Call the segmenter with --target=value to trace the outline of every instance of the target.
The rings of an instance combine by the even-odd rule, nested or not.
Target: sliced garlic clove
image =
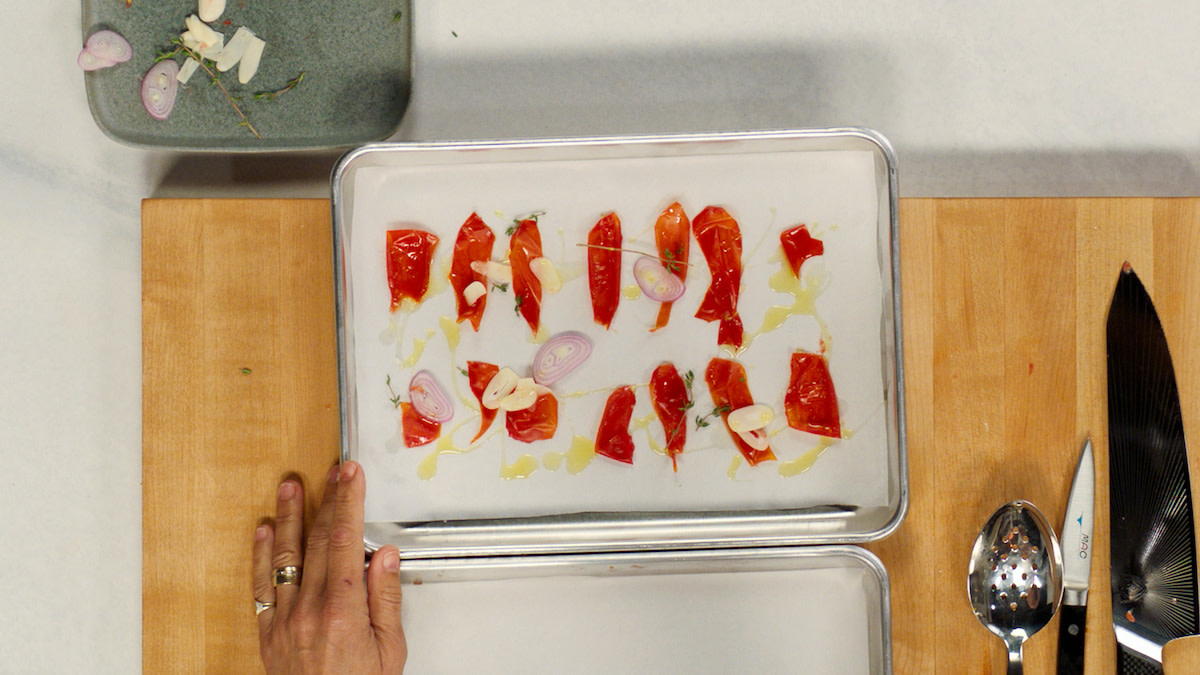
[[[487,294],[486,285],[476,281],[468,285],[463,291],[463,296],[468,306],[474,306],[478,301],[482,297]]]
[[[557,270],[552,261],[544,257],[538,257],[529,261],[529,265],[532,273],[540,282],[543,290],[549,293],[554,293],[560,290],[562,286],[561,278]]]
[[[224,10],[226,4],[225,0],[198,0],[198,14],[200,19],[205,22],[211,23],[220,17]]]
[[[487,278],[489,282],[498,283],[510,283],[512,280],[512,273],[511,266],[507,264],[493,261],[475,261],[471,263],[471,269],[478,274],[482,274]]]
[[[520,378],[514,390],[500,401],[499,408],[508,411],[515,411],[528,409],[536,403],[540,392],[539,385],[531,378]]]
[[[749,446],[756,450],[766,450],[769,446],[769,440],[765,428],[760,428],[751,431],[737,432],[739,437]]]
[[[186,84],[189,80],[193,73],[197,70],[200,65],[199,61],[189,57],[186,60],[176,77],[177,81],[182,84]]]
[[[257,72],[259,65],[265,46],[265,41],[255,36],[251,36],[250,41],[242,55],[239,66],[239,82],[245,84],[249,82]]]
[[[223,50],[216,64],[218,71],[225,72],[229,70],[241,60],[255,33],[244,27],[239,27]]]
[[[199,52],[202,57],[216,62],[220,57],[224,49],[224,34],[216,33],[217,38],[215,42],[206,48],[200,50]]]
[[[725,420],[731,430],[738,433],[751,431],[765,427],[775,418],[773,408],[760,404],[755,404],[731,411]]]
[[[198,49],[208,49],[217,43],[219,38],[223,43],[223,35],[219,34],[193,14],[188,16],[185,20],[187,31],[190,33],[196,44]]]
[[[506,367],[499,370],[488,383],[481,398],[481,402],[484,407],[493,410],[499,408],[501,400],[512,393],[516,388],[520,378],[514,371]]]

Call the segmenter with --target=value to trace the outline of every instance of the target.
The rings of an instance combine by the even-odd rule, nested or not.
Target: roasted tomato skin
[[[518,223],[510,240],[509,257],[513,275],[513,289],[517,299],[519,312],[526,321],[535,336],[539,329],[542,292],[541,283],[531,270],[530,261],[543,255],[541,238],[536,219],[526,219]]]
[[[386,232],[386,254],[388,283],[391,294],[391,311],[395,312],[406,298],[418,303],[423,299],[428,290],[433,252],[439,240],[437,236],[427,231],[415,229],[399,229]]]
[[[731,411],[755,404],[749,389],[744,368],[740,363],[727,359],[713,358],[706,369],[706,380],[715,408],[721,410],[722,421],[738,449],[746,460],[752,466],[764,461],[777,459],[770,447],[760,450],[753,448],[743,441],[728,425],[728,416]]]
[[[488,384],[499,371],[499,366],[484,362],[468,361],[467,366],[469,385],[473,394],[479,402],[481,415],[481,425],[479,431],[472,439],[472,443],[479,439],[489,428],[497,414],[497,410],[485,407],[482,402],[483,396]]]
[[[406,447],[419,447],[432,442],[440,436],[441,424],[426,419],[419,414],[410,402],[400,402],[403,439]]]
[[[622,257],[620,249],[623,241],[620,221],[616,213],[609,213],[601,218],[589,232],[587,257],[588,265],[588,280],[595,323],[609,329],[620,300],[621,261]]]
[[[528,443],[552,438],[556,432],[558,419],[558,399],[551,393],[547,392],[539,395],[533,406],[526,409],[506,412],[506,427],[509,436],[515,440]]]
[[[674,365],[670,363],[662,363],[653,372],[649,385],[649,389],[652,406],[664,430],[666,452],[671,458],[674,470],[678,471],[677,458],[684,448],[687,435],[687,415],[689,396],[685,382]]]
[[[741,348],[744,338],[740,332],[741,322],[737,312],[742,270],[742,239],[738,223],[722,207],[708,206],[692,220],[692,230],[705,257],[711,274],[711,283],[695,315],[702,320],[723,322],[719,332],[719,344]]]
[[[465,289],[472,283],[478,281],[486,286],[488,282],[486,275],[475,271],[471,267],[472,262],[486,262],[490,260],[495,239],[493,231],[480,219],[476,213],[472,213],[460,228],[455,242],[449,279],[456,295],[457,323],[469,320],[474,330],[478,332],[487,299],[486,294],[479,298],[474,305],[468,304],[464,296]]]
[[[595,443],[596,453],[627,464],[633,464],[634,441],[628,429],[636,400],[634,389],[629,386],[622,386],[611,392],[606,402]]]
[[[824,251],[824,246],[822,241],[812,237],[806,225],[800,224],[781,233],[780,238],[783,251],[786,259],[794,274],[798,279],[803,262],[812,257],[823,255]]]
[[[791,355],[790,363],[791,377],[785,396],[785,410],[789,426],[798,430],[832,438],[841,438],[840,416],[834,386],[826,358],[820,354],[797,352]]]
[[[680,203],[676,202],[669,206],[659,215],[655,225],[655,239],[660,260],[669,261],[664,263],[668,270],[682,281],[686,280],[690,247],[690,222]],[[661,305],[653,331],[665,327],[668,323],[673,303],[668,302]]]

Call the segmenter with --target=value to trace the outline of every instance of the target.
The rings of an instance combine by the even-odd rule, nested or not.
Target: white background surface
[[[421,139],[861,125],[881,130],[897,148],[902,196],[1196,195],[1200,190],[1199,5],[1186,1],[940,2],[936,3],[775,1],[740,4],[710,0],[659,2],[420,1],[415,13],[416,84],[400,138]],[[151,195],[325,195],[329,157],[265,159],[192,158],[125,148],[106,138],[92,122],[75,60],[82,41],[77,1],[6,2],[0,101],[0,367],[0,445],[8,467],[0,485],[0,673],[132,673],[140,670],[140,200]]]

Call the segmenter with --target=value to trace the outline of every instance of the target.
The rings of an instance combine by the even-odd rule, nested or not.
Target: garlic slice
[[[215,31],[194,14],[189,16],[184,20],[188,30],[185,36],[189,33],[195,44],[194,49],[201,50],[209,49],[220,40],[223,44],[223,35]],[[184,38],[185,45],[188,40]]]
[[[738,435],[747,445],[756,450],[766,450],[769,446],[769,440],[764,427],[754,430],[742,432],[738,432]]]
[[[737,433],[748,432],[766,427],[775,417],[772,407],[760,404],[755,404],[740,408],[729,413],[726,419],[729,429]]]
[[[202,21],[210,23],[219,18],[225,9],[226,0],[198,0],[198,13],[199,17]]]
[[[177,81],[182,84],[186,84],[192,75],[200,66],[200,62],[193,58],[188,57],[176,77]]]
[[[507,411],[515,411],[528,409],[536,403],[540,393],[540,388],[532,378],[520,378],[513,391],[501,400],[498,407]]]
[[[474,306],[480,298],[487,294],[486,286],[476,280],[463,289],[463,296],[468,306]]]
[[[475,261],[471,263],[471,269],[478,274],[482,274],[487,278],[489,282],[498,283],[511,283],[512,279],[512,273],[511,266],[507,264],[493,261]]]
[[[241,57],[239,68],[239,82],[243,84],[247,83],[253,78],[257,71],[265,46],[265,41],[255,36],[251,36],[250,41]]]
[[[555,293],[561,289],[562,285],[560,276],[555,266],[552,261],[544,257],[538,257],[529,261],[529,265],[532,273],[540,282],[543,290],[549,293]]]
[[[481,404],[486,408],[495,410],[500,407],[501,400],[514,392],[520,379],[518,375],[510,368],[506,367],[498,371],[488,383],[481,398]]]
[[[239,27],[223,50],[216,64],[218,71],[225,72],[229,70],[241,60],[255,33],[244,27]]]

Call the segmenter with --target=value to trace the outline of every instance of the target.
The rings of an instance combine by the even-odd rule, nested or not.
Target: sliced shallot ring
[[[539,384],[549,386],[560,380],[578,367],[589,358],[592,352],[592,342],[585,334],[574,331],[568,331],[553,336],[542,345],[535,356],[533,364],[533,379]]]
[[[113,66],[115,62],[104,59],[85,49],[82,50],[77,58],[77,64],[85,71],[93,71]]]
[[[409,395],[410,401],[417,413],[429,421],[440,423],[446,423],[452,419],[454,410],[452,402],[430,372],[426,370],[421,370],[414,375],[409,384]]]
[[[169,116],[174,104],[178,87],[177,77],[180,67],[178,63],[171,58],[152,65],[143,78],[141,88],[141,99],[146,110],[154,119],[164,120]]]
[[[122,63],[131,59],[132,49],[128,41],[119,34],[111,30],[99,30],[89,36],[85,43],[84,49],[98,58],[113,63]]]
[[[635,262],[633,268],[634,277],[639,287],[648,298],[658,302],[673,302],[681,297],[685,290],[685,283],[666,269],[657,258],[650,256],[641,256]]]
[[[487,384],[481,397],[481,404],[488,409],[498,409],[502,399],[510,394],[515,390],[520,379],[516,372],[509,368],[505,367],[499,370]]]

